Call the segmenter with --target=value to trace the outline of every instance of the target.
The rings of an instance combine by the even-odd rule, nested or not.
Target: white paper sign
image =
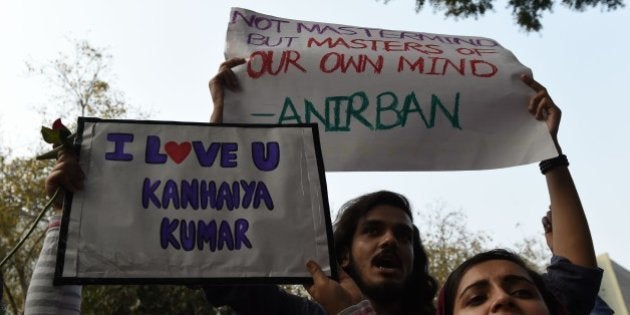
[[[225,122],[268,123],[274,124],[319,123],[322,134],[322,150],[327,171],[446,170],[467,170],[506,167],[539,161],[557,155],[545,125],[534,120],[526,109],[529,96],[534,92],[519,80],[521,74],[530,73],[529,69],[519,63],[515,56],[495,41],[488,38],[432,34],[415,31],[398,31],[278,18],[235,7],[230,15],[225,52],[227,58],[238,57],[248,58],[247,64],[234,68],[242,86],[241,92],[227,93],[224,114]]]
[[[206,283],[210,280],[217,282],[272,282],[297,283],[310,278],[304,263],[310,259],[317,261],[328,275],[332,274],[332,231],[316,125],[280,126],[217,125],[165,122],[108,120],[80,118],[79,122],[80,164],[86,175],[85,189],[73,195],[64,209],[56,281],[60,283]]]

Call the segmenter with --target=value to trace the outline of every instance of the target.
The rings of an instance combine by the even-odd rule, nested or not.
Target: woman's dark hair
[[[528,265],[520,256],[505,249],[496,249],[478,254],[470,258],[461,264],[453,271],[449,275],[442,289],[438,302],[438,315],[452,315],[454,310],[455,302],[457,291],[463,277],[470,268],[481,263],[492,260],[505,260],[514,263],[526,271],[533,281],[538,290],[541,294],[546,305],[552,315],[556,315],[565,314],[564,309],[549,290],[545,284],[542,276],[531,268]]]
[[[338,260],[350,254],[353,239],[359,220],[376,206],[385,205],[396,207],[403,210],[413,222],[413,218],[408,199],[400,194],[388,191],[379,191],[363,195],[345,203],[340,210],[335,223],[334,239],[335,251]],[[403,299],[403,309],[406,314],[435,314],[435,308],[433,304],[433,299],[437,290],[437,282],[428,274],[428,259],[421,242],[419,231],[414,224],[413,249],[414,259],[412,272],[406,283]],[[345,271],[351,274],[350,270]]]

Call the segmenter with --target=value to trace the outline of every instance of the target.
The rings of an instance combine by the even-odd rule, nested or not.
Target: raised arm
[[[68,150],[64,150],[59,153],[57,161],[51,172],[48,176],[45,183],[46,192],[49,197],[53,195],[57,189],[61,188],[65,191],[71,192],[73,193],[79,190],[83,189],[83,183],[85,176],[79,165],[77,157],[74,152]],[[60,194],[53,204],[55,213],[60,215],[63,199],[63,194]]]
[[[54,203],[55,214],[50,221],[44,242],[30,281],[24,306],[25,314],[79,314],[81,307],[81,286],[71,285],[53,286],[54,268],[56,263],[57,245],[59,241],[59,231],[61,212],[61,207],[63,198],[59,196]],[[62,188],[66,191],[75,192],[83,188],[84,175],[80,168],[76,155],[69,151],[61,151],[56,164],[46,180],[46,189],[48,196],[52,196],[58,188]]]
[[[233,73],[232,68],[246,62],[244,58],[232,58],[222,63],[219,68],[218,72],[209,82],[209,87],[213,102],[214,108],[210,120],[211,123],[223,123],[224,92],[224,88],[234,91],[240,90],[240,86],[235,74]]]
[[[545,87],[530,77],[524,75],[521,79],[537,93],[529,100],[528,111],[538,120],[546,122],[551,136],[560,155],[559,157],[541,162],[541,169],[545,175],[551,203],[551,214],[553,218],[551,225],[553,232],[553,239],[550,245],[555,255],[561,256],[567,259],[572,263],[579,266],[593,268],[597,266],[592,240],[587,220],[577,191],[568,168],[568,163],[562,151],[557,138],[561,116],[561,112],[549,95]]]

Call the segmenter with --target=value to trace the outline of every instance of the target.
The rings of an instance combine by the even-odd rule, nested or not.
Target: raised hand
[[[46,192],[49,197],[53,195],[58,188],[62,188],[73,193],[79,190],[83,189],[83,183],[85,176],[79,165],[78,159],[75,153],[69,150],[62,150],[59,154],[57,161],[53,169],[47,178],[45,184]],[[57,212],[61,209],[63,200],[63,194],[60,194],[54,202],[53,206]]]
[[[236,91],[240,89],[240,85],[236,76],[232,70],[233,67],[240,65],[247,61],[243,58],[231,58],[220,65],[218,72],[209,82],[209,87],[214,106],[214,109],[209,122],[218,123],[223,122],[224,93],[224,89],[226,88],[232,91]]]
[[[520,79],[537,93],[530,98],[528,106],[528,111],[538,120],[546,122],[551,136],[557,149],[559,154],[563,154],[557,139],[557,136],[562,113],[558,106],[552,100],[546,88],[531,77],[527,75],[522,75]]]
[[[545,235],[546,242],[549,248],[552,253],[554,252],[553,247],[553,234],[552,217],[552,213],[550,209],[543,218],[542,216],[542,223]]]
[[[313,284],[305,288],[310,294],[329,314],[336,314],[345,309],[360,302],[364,299],[360,290],[354,281],[344,272],[342,268],[338,268],[339,272],[339,282],[329,278],[326,276],[319,265],[313,261],[308,261],[306,265],[313,278]]]

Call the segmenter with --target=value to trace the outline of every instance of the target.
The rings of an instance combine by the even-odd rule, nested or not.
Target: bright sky
[[[56,117],[41,117],[34,108],[45,105],[50,93],[41,82],[25,75],[24,60],[43,62],[56,56],[57,52],[69,48],[65,38],[87,39],[96,46],[107,46],[114,57],[112,72],[117,75],[113,85],[125,92],[127,101],[152,113],[151,120],[207,121],[211,110],[207,83],[223,59],[223,48],[230,7],[243,7],[266,14],[287,18],[388,29],[489,37],[511,50],[523,63],[532,69],[538,81],[546,85],[555,101],[564,110],[560,132],[560,142],[571,163],[571,169],[587,213],[598,254],[608,252],[611,258],[630,269],[629,228],[630,134],[626,126],[630,108],[625,93],[629,91],[630,47],[624,30],[630,29],[630,11],[626,9],[610,13],[595,9],[582,13],[572,12],[560,6],[543,18],[544,30],[539,34],[528,34],[518,28],[500,0],[495,12],[477,20],[447,20],[429,7],[416,15],[413,0],[393,0],[387,3],[372,0],[264,1],[120,1],[84,1],[76,0],[36,1],[0,0],[0,107],[0,140],[3,147],[10,146],[17,155],[26,155],[40,142],[38,131],[43,118],[49,123]],[[539,234],[542,239],[541,217],[546,212],[549,202],[544,179],[536,165],[489,171],[459,172],[361,173],[327,173],[331,209],[337,209],[345,201],[364,193],[384,188],[399,192],[409,197],[417,210],[423,210],[429,204],[442,199],[452,209],[462,209],[468,216],[470,230],[487,230],[500,245],[512,244],[526,236]],[[422,230],[422,217],[417,217],[418,224]]]

